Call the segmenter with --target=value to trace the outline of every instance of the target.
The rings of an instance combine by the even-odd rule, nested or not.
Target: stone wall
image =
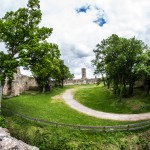
[[[97,78],[93,78],[91,79],[78,79],[70,80],[66,80],[64,81],[64,85],[71,85],[84,84],[93,84],[97,83]]]
[[[82,84],[92,84],[97,83],[97,79],[98,80],[95,76],[95,78],[88,79],[86,75],[86,68],[81,68],[81,79],[67,80],[64,81],[64,85],[69,85]]]
[[[3,88],[3,95],[10,95],[15,96],[19,95],[23,92],[30,89],[28,88],[31,87],[37,87],[37,83],[33,77],[29,77],[25,75],[23,75],[20,73],[20,69],[18,67],[17,72],[18,73],[14,73],[14,79],[12,81],[11,85],[8,84],[8,79],[6,78],[4,87]]]
[[[21,141],[16,139],[16,138],[11,137],[9,133],[8,134],[8,130],[0,127],[0,150],[39,150],[39,148],[32,146],[29,145]]]
[[[10,86],[8,83],[8,79],[6,78],[4,87],[3,88],[3,95],[7,95],[16,96],[20,95],[21,93],[27,90],[29,90],[30,87],[36,87],[38,86],[36,81],[33,77],[29,77],[25,75],[22,75],[19,68],[17,69],[17,73],[14,73],[14,78]],[[82,68],[81,71],[81,75],[82,75],[81,79],[67,80],[64,81],[64,85],[68,85],[83,84],[93,84],[97,82],[97,78],[94,78],[90,79],[86,78],[86,68]],[[51,81],[51,86],[52,86],[56,84]]]

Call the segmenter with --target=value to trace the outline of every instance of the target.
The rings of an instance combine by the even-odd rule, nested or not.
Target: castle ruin
[[[87,79],[86,74],[86,68],[82,68],[81,70],[82,74],[82,78],[80,79]]]
[[[36,81],[33,77],[25,76],[27,75],[22,75],[20,71],[20,68],[17,68],[17,73],[14,73],[14,79],[12,81],[11,85],[8,84],[8,80],[6,77],[5,83],[3,89],[3,95],[7,95],[16,96],[20,95],[21,93],[27,90],[29,90],[30,87],[36,87],[38,86]]]
[[[94,78],[88,79],[86,75],[86,68],[82,68],[81,71],[81,76],[82,74],[81,79],[65,80],[64,83],[64,85],[69,85],[82,84],[93,84],[97,82],[97,78],[96,77]]]
[[[3,89],[3,95],[6,95],[17,96],[24,92],[25,91],[29,90],[32,86],[32,88],[37,87],[38,87],[38,85],[35,79],[35,78],[24,75],[21,74],[20,69],[21,68],[17,68],[17,73],[14,73],[14,79],[12,81],[11,85],[8,84],[8,80],[6,77],[5,83]],[[82,68],[81,71],[81,79],[66,80],[64,81],[64,85],[68,85],[83,84],[93,84],[97,82],[97,78],[94,78],[88,79],[86,75],[86,68]]]

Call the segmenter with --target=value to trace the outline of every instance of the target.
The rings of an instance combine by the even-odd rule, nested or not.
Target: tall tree
[[[142,41],[135,39],[135,37],[129,39],[118,37],[118,36],[114,34],[108,38],[97,45],[97,49],[95,50],[94,51],[95,55],[95,59],[92,61],[95,63],[93,63],[96,67],[96,72],[100,73],[103,71],[105,74],[109,82],[109,84],[111,80],[113,84],[114,94],[118,95],[121,102],[122,97],[127,95],[126,85],[128,84],[129,86],[129,90],[128,94],[131,95],[133,94],[133,87],[137,77],[136,72],[136,66],[137,66],[142,63],[142,55],[144,51],[147,47]]]
[[[16,60],[16,67],[22,65],[20,66],[25,66],[26,68],[31,70],[36,77],[40,85],[43,89],[43,93],[45,90],[45,85],[49,77],[54,76],[53,72],[57,71],[57,72],[61,71],[59,69],[59,61],[60,53],[56,44],[54,44],[46,42],[46,39],[50,36],[52,32],[52,28],[42,27],[39,26],[40,22],[41,22],[42,14],[40,8],[40,4],[39,0],[29,0],[26,8],[21,8],[14,12],[13,11],[9,12],[6,13],[3,18],[0,19],[0,41],[5,43],[6,48],[9,56],[11,60]],[[11,67],[10,70],[11,72]]]
[[[43,43],[51,34],[52,32],[52,28],[43,27],[39,27],[39,23],[41,22],[42,13],[41,13],[39,0],[29,0],[26,8],[20,8],[16,11],[15,12],[11,11],[6,13],[3,18],[0,19],[0,41],[5,43],[6,48],[10,58],[10,60],[18,60],[17,63],[16,67],[21,65],[26,66],[27,66],[27,60],[29,60],[29,65],[33,64],[35,58],[37,57],[34,55],[38,55],[36,52],[38,51],[38,47],[41,51],[39,44],[40,45],[39,43]],[[8,68],[10,73],[13,70],[10,68]],[[33,50],[34,48],[35,52]],[[45,60],[45,58],[42,59]]]
[[[72,79],[74,76],[74,75],[70,73],[69,68],[65,65],[63,60],[60,60],[60,66],[59,64],[60,70],[59,82],[61,82],[61,85],[63,88],[64,84],[64,80],[68,79]]]
[[[50,28],[43,27],[39,27],[39,24],[41,21],[42,14],[40,9],[40,5],[38,0],[29,0],[27,6],[27,8],[21,8],[14,12],[13,11],[9,12],[6,13],[3,18],[0,19],[0,41],[5,43],[7,50],[7,52],[14,58],[16,58],[21,54],[19,53],[23,51],[28,49],[25,49],[30,46],[30,47],[34,46],[31,44],[36,41],[36,42],[40,42],[44,40],[49,37],[52,32],[52,29]]]
[[[96,59],[92,60],[92,65],[95,66],[96,66],[96,68],[94,74],[96,75],[100,74],[102,76],[102,80],[105,86],[105,82],[104,75],[106,74],[105,67],[104,57],[105,55],[103,53],[105,48],[106,50],[107,43],[106,45],[106,40],[102,40],[101,43],[102,44],[97,44],[96,47],[96,49],[92,51],[95,53],[95,58]]]
[[[138,64],[135,68],[136,72],[136,74],[140,80],[144,81],[144,86],[148,87],[147,88],[147,95],[149,95],[150,93],[150,50],[148,50],[144,52],[141,58],[142,59],[142,63]]]
[[[45,87],[48,82],[49,78],[54,76],[53,74],[56,70],[59,71],[58,64],[59,62],[60,52],[57,45],[56,44],[46,43],[48,42],[44,42],[42,43],[37,43],[37,45],[33,48],[23,54],[24,55],[28,57],[23,59],[22,58],[22,63],[27,67],[31,69],[31,71],[36,79],[44,94],[45,90]]]

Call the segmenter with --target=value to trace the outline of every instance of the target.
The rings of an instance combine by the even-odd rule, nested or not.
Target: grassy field
[[[134,132],[114,132],[110,133],[104,132],[97,133],[93,132],[84,132],[77,130],[71,130],[67,128],[59,128],[47,126],[43,125],[39,123],[29,121],[25,119],[22,119],[18,117],[8,117],[7,120],[7,127],[10,131],[11,135],[31,145],[36,146],[40,148],[40,150],[125,150],[129,149],[134,150],[136,149],[141,150],[148,150],[148,143],[150,143],[150,130],[148,129],[138,131]]]
[[[106,112],[110,112],[124,114],[122,113],[130,114],[139,113],[150,112],[150,96],[145,96],[145,93],[144,93],[137,89],[135,89],[135,96],[134,96],[130,98],[123,98],[122,102],[120,103],[119,103],[117,98],[113,95],[111,90],[108,89],[102,85],[96,86],[98,85],[88,85],[88,86],[78,89],[74,94],[74,98],[84,105],[88,107],[93,109],[102,111]]]
[[[61,93],[65,91],[66,89],[71,88],[73,87],[71,86],[66,86],[62,89],[63,88],[56,88],[52,90],[54,91],[44,94],[32,92],[29,92],[25,93],[20,96],[15,97],[8,99],[2,101],[2,106],[9,108],[14,111],[21,113],[28,116],[46,120],[54,122],[64,123],[68,124],[85,125],[99,125],[101,126],[106,125],[110,125],[127,124],[131,122],[123,122],[107,120],[99,119],[85,115],[76,111],[76,110],[71,109],[69,106],[64,103],[61,97]]]
[[[68,128],[61,127],[57,128],[53,126],[46,125],[32,121],[27,120],[5,112],[4,115],[6,119],[6,127],[10,130],[11,135],[31,145],[34,145],[40,148],[40,150],[84,150],[109,150],[132,149],[137,149],[141,148],[141,150],[148,148],[148,144],[150,141],[150,130],[142,130],[134,132],[101,133],[88,132],[84,132],[77,130],[71,130]],[[4,106],[9,108],[14,111],[27,115],[31,117],[39,118],[51,121],[55,121],[59,122],[72,124],[91,125],[109,125],[126,124],[130,122],[121,122],[106,120],[99,119],[87,116],[69,108],[63,101],[60,95],[67,89],[73,87],[65,87],[64,89],[56,88],[50,93],[42,94],[35,92],[29,92],[31,91],[25,93],[20,96],[8,99],[2,101],[2,107]],[[88,89],[88,86],[82,86],[83,87]],[[80,86],[75,88],[77,89],[82,87]]]

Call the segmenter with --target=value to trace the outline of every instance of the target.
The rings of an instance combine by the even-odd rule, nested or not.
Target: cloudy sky
[[[72,73],[74,73],[76,78],[81,78],[81,68],[83,67],[87,68],[87,77],[91,78],[93,75],[93,68],[91,65],[91,61],[94,57],[93,50],[96,44],[100,43],[101,40],[108,37],[112,34],[117,34],[120,36],[129,38],[135,36],[139,39],[143,40],[146,44],[150,45],[150,1],[148,0],[92,0],[62,0],[64,1],[56,0],[40,0],[41,8],[43,16],[42,17],[42,21],[40,25],[53,28],[53,33],[48,40],[49,42],[53,42],[58,44],[62,55],[61,58],[65,60],[65,64],[69,67]],[[14,11],[21,7],[26,7],[27,3],[27,0],[5,0],[1,2],[0,11],[0,18],[8,11],[12,10]],[[1,50],[5,50],[4,46],[1,43],[0,46]],[[21,72],[26,73],[26,70]]]

